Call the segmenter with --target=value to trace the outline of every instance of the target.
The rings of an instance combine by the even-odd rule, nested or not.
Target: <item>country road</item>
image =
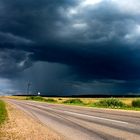
[[[130,111],[120,111],[114,110],[100,109],[81,107],[79,107],[64,105],[49,104],[45,103],[30,101],[7,99],[6,100],[6,101],[15,105],[22,110],[23,110],[30,115],[36,119],[39,120],[48,127],[52,129],[61,135],[67,140],[140,140],[140,112]]]

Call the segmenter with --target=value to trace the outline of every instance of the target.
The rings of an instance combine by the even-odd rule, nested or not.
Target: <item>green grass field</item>
[[[0,102],[0,125],[6,120],[7,116],[7,112],[5,104],[1,99]]]

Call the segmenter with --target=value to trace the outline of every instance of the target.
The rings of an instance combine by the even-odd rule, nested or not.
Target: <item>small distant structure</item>
[[[27,95],[31,94],[30,93],[30,90],[31,84],[29,81],[27,84]]]
[[[40,92],[36,93],[39,95],[37,96],[40,96]]]

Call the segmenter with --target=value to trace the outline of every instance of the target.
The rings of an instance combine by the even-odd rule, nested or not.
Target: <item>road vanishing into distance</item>
[[[22,110],[23,110],[30,115],[35,119],[40,121],[48,127],[52,129],[56,132],[65,137],[64,138],[64,139],[69,140],[140,140],[140,112],[130,111],[121,111],[105,109],[99,109],[83,107],[79,107],[66,105],[62,105],[52,104],[30,101],[7,99],[6,100],[6,101],[15,105]]]

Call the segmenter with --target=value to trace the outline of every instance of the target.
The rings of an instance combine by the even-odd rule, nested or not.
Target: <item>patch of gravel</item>
[[[22,111],[15,107],[15,106],[8,103],[7,106],[8,115],[8,119],[0,128],[0,140],[62,140],[63,138],[48,128],[42,124],[38,122],[32,118]]]

